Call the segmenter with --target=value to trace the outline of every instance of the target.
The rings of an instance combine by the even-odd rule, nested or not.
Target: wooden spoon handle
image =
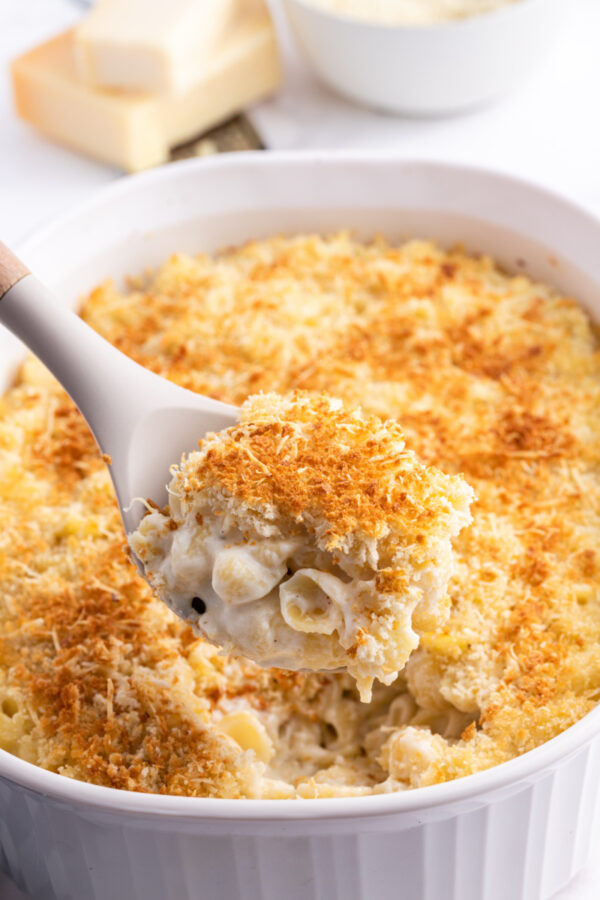
[[[29,274],[29,270],[1,241],[0,244],[0,301],[10,288],[25,276]]]

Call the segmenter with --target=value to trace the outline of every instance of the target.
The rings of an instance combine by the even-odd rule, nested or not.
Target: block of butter
[[[182,93],[168,95],[93,89],[79,81],[75,68],[72,31],[66,32],[24,54],[13,62],[12,71],[16,108],[19,116],[36,127],[48,137],[99,160],[129,171],[136,171],[167,161],[171,147],[189,140],[223,121],[274,90],[281,79],[275,33],[268,11],[264,5],[238,18],[199,81]]]
[[[238,7],[249,0],[100,0],[76,28],[74,34],[75,63],[79,79],[92,86],[143,90],[151,92],[172,92],[185,90],[198,81],[205,70],[207,59],[218,44]]]

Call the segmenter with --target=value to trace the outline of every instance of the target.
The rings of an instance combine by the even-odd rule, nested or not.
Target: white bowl
[[[216,800],[131,793],[68,780],[0,751],[0,866],[38,900],[349,900],[519,900],[547,898],[565,884],[586,861],[600,772],[600,712],[598,708],[558,737],[522,757],[486,771],[449,783],[385,796],[297,801]],[[352,227],[363,237],[379,230],[393,241],[420,235],[448,244],[461,241],[470,251],[492,253],[505,267],[548,280],[578,297],[600,318],[600,223],[565,200],[520,181],[484,171],[441,165],[332,156],[235,154],[227,158],[180,163],[124,179],[27,241],[20,249],[23,259],[70,304],[100,280],[140,271],[176,250],[199,251],[277,233]],[[22,350],[5,332],[0,334],[0,357],[5,384]]]
[[[373,23],[330,12],[312,5],[310,0],[284,0],[288,16],[304,56],[318,77],[331,88],[349,99],[383,111],[420,116],[455,113],[494,100],[518,86],[549,50],[558,34],[566,25],[573,11],[573,0],[522,0],[483,15],[432,25],[404,26]]]

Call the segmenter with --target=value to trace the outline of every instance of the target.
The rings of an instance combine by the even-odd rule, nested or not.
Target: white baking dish
[[[38,900],[343,900],[541,900],[562,887],[586,861],[600,773],[600,708],[555,739],[514,761],[452,783],[385,796],[307,801],[227,801],[134,794],[76,782],[42,770],[0,751],[0,866]],[[394,241],[416,235],[463,243],[470,251],[490,252],[507,267],[541,277],[574,294],[600,317],[600,222],[566,201],[518,180],[478,170],[440,165],[334,156],[235,154],[228,158],[186,162],[123,180],[19,247],[23,259],[70,304],[100,280],[142,270],[176,250],[198,251],[276,233],[349,227],[366,236],[378,230]],[[7,384],[22,349],[3,331],[0,336],[3,384]]]

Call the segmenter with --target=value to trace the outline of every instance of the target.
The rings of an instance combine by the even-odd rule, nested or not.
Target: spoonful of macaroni
[[[241,407],[239,424],[206,437],[172,469],[168,505],[162,509],[153,502],[129,542],[156,593],[179,615],[194,624],[207,639],[268,667],[321,670],[344,668],[354,677],[362,700],[369,701],[374,678],[388,685],[397,677],[422,634],[442,625],[450,612],[446,589],[453,567],[452,539],[470,520],[471,487],[461,478],[421,464],[406,445],[399,424],[347,408],[330,396],[299,393],[290,395],[262,394],[251,397]]]
[[[453,568],[452,538],[469,522],[473,491],[463,479],[423,465],[406,445],[400,425],[345,407],[330,396],[265,394],[249,398],[240,410],[182,389],[132,362],[59,304],[10,252],[0,245],[0,321],[20,337],[58,378],[86,418],[109,467],[131,549],[139,567],[158,596],[209,641],[267,667],[322,670],[345,668],[355,679],[362,700],[369,701],[374,678],[388,685],[397,677],[423,633],[440,627],[449,614],[447,587]]]

